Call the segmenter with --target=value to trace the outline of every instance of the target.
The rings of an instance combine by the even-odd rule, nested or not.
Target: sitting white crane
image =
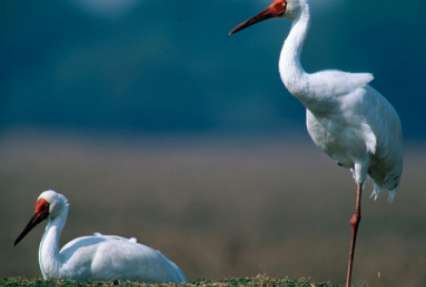
[[[400,121],[396,112],[390,103],[377,91],[368,84],[373,80],[373,75],[368,73],[352,73],[330,70],[313,73],[307,73],[303,68],[300,62],[300,56],[309,26],[310,18],[309,6],[306,0],[274,0],[268,8],[252,18],[240,24],[232,30],[230,35],[259,22],[270,18],[281,17],[290,19],[292,23],[291,31],[285,41],[280,55],[279,68],[281,78],[289,92],[299,100],[306,108],[308,132],[314,142],[318,146],[341,166],[350,169],[356,184],[355,209],[350,221],[352,232],[347,269],[345,286],[349,287],[351,283],[353,261],[359,224],[361,219],[361,198],[364,184],[368,176],[374,183],[372,197],[376,199],[381,191],[388,191],[392,200],[400,181],[403,165],[403,142]]]
[[[60,251],[59,247],[61,233],[64,227],[69,211],[69,205],[66,196],[51,190],[41,193],[36,202],[34,215],[22,232],[15,241],[15,246],[37,225],[47,218],[48,222],[39,247],[39,265],[44,279],[97,280],[131,280],[155,283],[184,283],[186,279],[184,274],[177,265],[158,251],[147,246],[137,243],[135,238],[126,238],[118,236],[110,236],[97,233],[92,236],[84,236],[75,239],[66,244]]]

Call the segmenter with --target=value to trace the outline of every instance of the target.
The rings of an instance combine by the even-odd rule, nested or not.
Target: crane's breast
[[[320,148],[329,156],[343,166],[349,168],[353,166],[354,159],[368,157],[365,142],[361,133],[360,130],[352,126],[345,121],[345,119],[339,116],[317,117],[307,109],[306,121],[308,133],[315,144]]]

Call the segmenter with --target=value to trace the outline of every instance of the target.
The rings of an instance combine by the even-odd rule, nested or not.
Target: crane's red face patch
[[[45,199],[41,198],[42,199],[37,200],[35,207],[35,214],[39,214],[47,212],[48,214],[49,208],[49,204]]]
[[[273,2],[266,9],[255,16],[241,23],[231,30],[230,35],[232,35],[238,32],[255,24],[271,18],[280,17],[284,16],[286,12],[287,8],[287,1],[285,0],[273,0]]]
[[[276,17],[280,17],[284,15],[285,13],[287,8],[287,4],[286,0],[274,0],[270,6],[269,7],[269,8],[271,11]]]

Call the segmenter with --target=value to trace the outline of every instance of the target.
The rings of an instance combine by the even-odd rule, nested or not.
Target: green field
[[[313,283],[305,279],[294,280],[286,279],[278,279],[267,277],[262,275],[251,278],[243,278],[229,279],[221,281],[212,281],[202,280],[194,281],[184,285],[168,284],[149,284],[134,282],[123,281],[107,282],[86,282],[88,283],[69,281],[45,281],[38,279],[31,280],[27,279],[16,278],[0,279],[0,287],[16,287],[20,286],[25,287],[52,287],[56,286],[65,287],[77,286],[84,287],[103,287],[116,286],[135,287],[156,286],[160,287],[175,286],[198,287],[223,287],[227,286],[231,287],[242,286],[259,286],[266,287],[270,286],[279,287],[335,287],[339,286],[327,282],[319,283]]]

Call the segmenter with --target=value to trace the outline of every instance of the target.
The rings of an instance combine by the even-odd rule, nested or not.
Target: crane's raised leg
[[[355,250],[358,231],[359,225],[361,221],[361,208],[362,188],[362,184],[358,183],[356,185],[355,209],[350,219],[350,223],[352,230],[352,236],[350,245],[348,263],[347,267],[347,271],[345,287],[350,287],[351,285],[352,273],[354,257]]]

